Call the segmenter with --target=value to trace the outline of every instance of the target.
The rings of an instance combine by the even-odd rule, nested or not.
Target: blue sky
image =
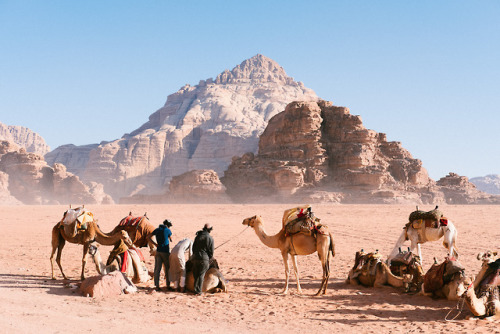
[[[352,114],[361,115],[366,127],[387,134],[389,140],[400,141],[416,158],[420,159],[434,180],[453,172],[470,177],[500,173],[500,147],[498,138],[500,121],[500,1],[149,1],[0,1],[0,123],[26,126],[42,135],[52,148],[69,143],[80,145],[116,139],[142,125],[150,115],[164,104],[168,96],[187,83],[194,85],[240,63],[244,60],[260,53],[278,62],[288,74],[312,89],[322,98],[350,108]]]

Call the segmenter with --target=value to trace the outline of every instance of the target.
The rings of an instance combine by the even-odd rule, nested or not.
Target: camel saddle
[[[130,214],[128,216],[124,218],[120,221],[119,226],[137,226],[146,216],[135,217]]]
[[[377,252],[367,253],[361,251],[356,253],[355,258],[355,262],[353,268],[353,278],[354,278],[362,274],[369,275],[375,275],[376,273],[377,267],[382,260],[382,255]]]
[[[214,268],[219,270],[220,269],[218,263],[216,259],[212,257],[209,261],[209,269]],[[193,264],[191,259],[189,259],[186,263],[185,265],[186,273],[192,272],[193,270]]]
[[[437,228],[441,226],[446,226],[448,223],[448,219],[444,217],[442,212],[436,208],[436,209],[427,212],[419,210],[414,211],[410,213],[409,218],[409,223],[406,224],[406,228],[411,225],[412,228],[416,229],[420,229],[424,227],[429,228]]]
[[[417,259],[418,257],[410,251],[400,251],[391,261],[390,265],[390,269],[393,275],[400,276],[401,278],[404,274],[408,274],[408,268],[414,259]],[[417,262],[420,262],[419,258]]]
[[[433,264],[424,277],[424,292],[431,293],[440,289],[446,284],[450,282],[456,274],[461,273],[459,274],[463,275],[465,268],[457,261],[453,258],[447,258],[440,264]]]
[[[327,226],[319,224],[320,220],[319,218],[315,217],[310,206],[308,205],[305,206],[289,209],[284,212],[283,221],[284,226],[286,235],[293,235],[299,233],[307,234],[307,235],[326,234],[328,233]]]

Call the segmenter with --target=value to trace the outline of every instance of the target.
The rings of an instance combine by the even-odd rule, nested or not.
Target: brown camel
[[[354,285],[359,285],[359,284],[370,287],[381,287],[385,285],[389,285],[396,288],[406,287],[410,280],[409,275],[405,275],[405,278],[394,275],[386,264],[382,260],[382,256],[377,253],[366,253],[362,252],[356,252],[354,265],[349,272],[346,283]]]
[[[68,213],[71,214],[71,210],[79,210],[81,208],[66,210],[62,220],[55,225],[52,230],[52,253],[50,258],[52,274],[52,279],[56,279],[54,272],[54,255],[57,250],[56,262],[64,279],[68,277],[64,274],[61,263],[61,255],[66,241],[72,243],[84,245],[83,249],[82,266],[81,279],[84,280],[85,276],[84,272],[86,263],[86,259],[89,249],[90,242],[96,241],[101,244],[106,245],[114,245],[117,241],[122,240],[128,243],[132,243],[128,235],[125,231],[120,231],[117,233],[108,235],[102,232],[96,222],[93,220],[86,223],[86,228],[79,230],[75,233],[68,233],[68,230],[73,231],[77,229],[71,228],[67,229],[67,226],[73,224],[79,224],[76,220],[69,224],[65,224],[64,220]]]
[[[217,261],[213,257],[209,264],[209,268],[205,274],[202,288],[202,292],[213,293],[223,292],[227,292],[227,286],[226,281],[219,269]],[[189,259],[186,263],[186,290],[194,293],[194,277],[192,269],[192,264]]]
[[[330,233],[324,234],[317,233],[316,237],[301,233],[290,235],[286,235],[284,226],[276,235],[267,235],[263,227],[263,222],[261,216],[255,216],[244,219],[242,224],[252,227],[263,244],[271,248],[279,248],[283,258],[285,269],[285,286],[282,294],[288,294],[289,275],[288,256],[291,255],[293,265],[297,284],[297,290],[300,295],[302,291],[299,280],[299,276],[296,258],[297,255],[309,255],[317,252],[321,262],[323,271],[323,276],[320,288],[316,294],[317,295],[326,293],[330,271],[329,268],[329,260],[330,252],[335,256],[333,237]]]
[[[131,211],[128,216],[122,219],[118,225],[109,233],[113,234],[123,230],[127,232],[134,245],[137,247],[145,247],[147,244],[152,252],[156,248],[154,244],[149,240],[149,236],[152,234],[156,227],[151,224],[148,218],[145,213],[143,217],[133,217]]]
[[[422,286],[421,294],[430,296],[434,298],[445,298],[449,300],[459,300],[466,290],[466,284],[465,269],[456,259],[447,257],[441,264],[437,264],[436,258],[434,264],[427,272],[424,277],[424,283]]]
[[[478,254],[477,258],[482,261],[481,269],[474,282],[470,285],[465,293],[465,300],[470,310],[475,316],[486,317],[492,317],[490,316],[500,317],[500,259],[495,259],[497,252],[488,251],[488,252]]]

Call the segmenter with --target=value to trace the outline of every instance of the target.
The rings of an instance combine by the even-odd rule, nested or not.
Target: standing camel
[[[279,248],[283,258],[285,269],[285,286],[282,294],[288,294],[289,275],[288,256],[291,255],[295,275],[297,284],[297,290],[300,295],[302,291],[300,284],[296,256],[299,255],[309,255],[317,252],[322,265],[323,275],[321,285],[316,295],[325,294],[327,288],[330,271],[329,266],[329,259],[330,253],[335,256],[333,237],[331,233],[325,234],[318,233],[316,237],[300,233],[292,235],[286,235],[284,226],[276,235],[267,235],[263,227],[263,222],[261,216],[255,216],[244,219],[242,224],[252,227],[263,244],[271,248]]]
[[[401,234],[387,260],[388,264],[398,253],[405,241],[410,240],[411,245],[410,247],[412,252],[415,253],[416,248],[422,264],[423,261],[420,244],[431,241],[436,241],[443,238],[443,246],[448,249],[448,256],[458,258],[458,253],[456,248],[457,231],[453,223],[449,220],[444,220],[444,222],[438,221],[438,227],[433,227],[434,222],[426,219],[421,221],[420,227],[415,228],[414,223],[410,218],[410,222],[405,226]]]
[[[102,232],[94,219],[86,224],[86,229],[80,230],[76,233],[69,232],[65,229],[65,225],[64,221],[67,215],[73,213],[72,211],[80,210],[81,208],[66,210],[62,220],[55,225],[52,230],[52,252],[50,257],[52,274],[52,279],[56,279],[54,272],[54,255],[57,250],[56,262],[64,279],[68,277],[64,274],[61,263],[61,257],[62,251],[65,245],[66,241],[72,243],[83,245],[82,270],[81,275],[81,279],[84,280],[85,276],[84,272],[90,243],[94,241],[104,245],[114,245],[118,240],[123,240],[127,243],[131,244],[131,241],[128,235],[125,231],[120,231],[117,233],[109,235]],[[77,224],[76,220],[70,224]],[[72,228],[67,230],[73,230]]]
[[[132,216],[131,211],[128,216],[122,219],[118,225],[110,232],[111,235],[120,231],[126,231],[135,246],[140,248],[148,245],[151,252],[156,248],[152,242],[148,238],[153,232],[157,228],[151,224],[145,212],[144,216],[136,217]]]

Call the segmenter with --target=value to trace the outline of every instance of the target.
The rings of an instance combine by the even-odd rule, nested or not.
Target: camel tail
[[[329,249],[332,255],[332,257],[335,257],[335,246],[333,238],[333,236],[330,232],[330,244]]]

